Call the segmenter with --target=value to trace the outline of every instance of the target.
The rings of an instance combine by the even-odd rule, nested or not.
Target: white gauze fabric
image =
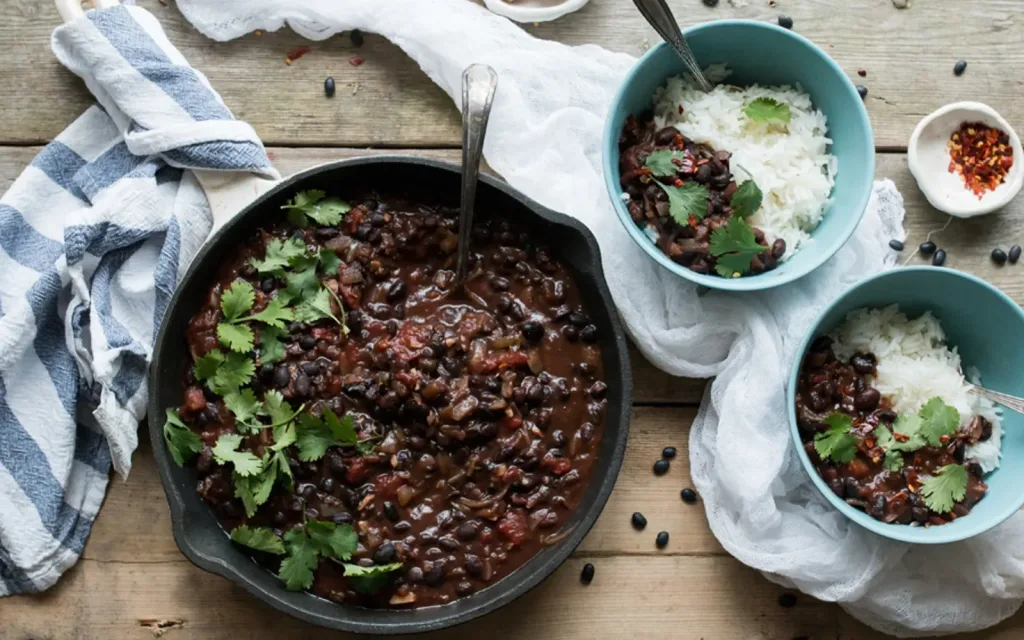
[[[955,546],[915,549],[883,539],[853,525],[817,494],[793,453],[785,408],[784,383],[798,342],[819,311],[852,283],[895,264],[887,240],[902,237],[903,200],[890,180],[876,182],[870,206],[854,237],[832,261],[799,283],[761,294],[698,293],[695,287],[657,266],[630,239],[615,216],[601,177],[601,143],[604,118],[615,91],[634,58],[591,45],[572,47],[533,38],[512,23],[464,0],[247,0],[178,0],[178,7],[201,32],[216,40],[229,40],[258,29],[273,31],[287,25],[307,38],[321,40],[353,27],[385,36],[412,57],[432,80],[457,100],[462,70],[471,63],[485,63],[498,70],[500,81],[485,147],[486,161],[514,187],[547,206],[585,222],[599,239],[606,275],[618,309],[637,345],[651,361],[674,376],[715,377],[689,434],[693,481],[702,495],[711,528],[726,549],[743,562],[764,572],[770,579],[828,601],[837,601],[863,622],[886,632],[910,636],[985,628],[1014,613],[1024,595],[1024,522],[1019,515],[989,534]]]

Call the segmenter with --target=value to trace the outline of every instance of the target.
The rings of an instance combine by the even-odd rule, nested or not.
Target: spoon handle
[[[664,0],[633,0],[635,5],[647,21],[676,52],[680,57],[700,87],[705,92],[709,92],[714,88],[704,75],[685,39],[671,11]]]
[[[469,246],[479,168],[487,125],[497,85],[497,75],[493,68],[480,64],[474,64],[466,68],[462,76],[462,102],[463,106],[462,143],[462,179],[456,281],[459,286],[463,283],[467,274]]]
[[[994,391],[975,385],[968,383],[971,391],[988,399],[994,402],[1004,406],[1018,413],[1024,414],[1024,398],[1013,396],[999,392]]]

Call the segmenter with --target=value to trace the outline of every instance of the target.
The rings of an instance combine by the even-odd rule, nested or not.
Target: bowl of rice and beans
[[[1024,341],[1024,312],[1003,293],[981,280],[953,270],[916,267],[888,271],[858,283],[830,305],[808,333],[794,363],[788,387],[791,431],[798,457],[825,498],[856,523],[886,537],[906,542],[945,543],[966,539],[994,527],[1024,506],[1024,467],[1012,463],[1024,455],[1024,416],[1004,410],[972,391],[969,382],[1014,395],[1024,395],[1017,364]]]
[[[686,279],[714,289],[760,290],[790,282],[814,270],[839,250],[855,229],[867,205],[874,172],[873,138],[866,110],[852,82],[820,48],[792,31],[754,21],[720,21],[699,25],[685,31],[690,46],[715,88],[709,93],[701,92],[681,70],[681,62],[664,42],[654,47],[632,68],[612,104],[604,135],[604,170],[607,188],[618,217],[632,238],[659,264]]]

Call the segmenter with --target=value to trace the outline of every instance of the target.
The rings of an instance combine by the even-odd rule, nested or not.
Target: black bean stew
[[[458,211],[371,196],[347,212],[338,224],[312,224],[303,229],[285,223],[259,231],[229,258],[188,330],[188,348],[194,361],[225,346],[216,327],[225,321],[223,293],[243,280],[255,289],[251,314],[258,314],[297,286],[294,266],[262,274],[251,264],[268,257],[268,245],[301,247],[306,257],[335,253],[310,286],[326,288],[332,317],[287,323],[279,333],[284,357],[272,363],[263,362],[268,328],[253,320],[255,373],[245,385],[259,399],[276,390],[299,416],[295,421],[299,442],[280,451],[292,479],[282,470],[268,498],[250,517],[237,495],[238,467],[220,463],[213,448],[223,435],[235,433],[239,417],[192,371],[187,372],[180,418],[202,441],[197,450],[198,493],[213,507],[229,531],[243,525],[265,531],[275,552],[253,552],[256,559],[275,572],[282,563],[280,536],[289,554],[302,555],[295,541],[325,522],[340,535],[349,525],[359,539],[348,563],[364,568],[397,566],[372,585],[351,583],[336,551],[322,550],[310,591],[331,600],[373,607],[419,607],[447,603],[488,586],[522,565],[544,546],[556,542],[590,480],[602,434],[607,401],[596,326],[590,322],[572,275],[524,230],[498,218],[474,225],[470,273],[464,292],[453,287]],[[360,441],[358,446],[330,445],[317,460],[300,461],[300,453],[317,431],[304,431],[305,420],[328,422],[328,415],[352,421]],[[239,451],[271,457],[280,425],[246,434]]]
[[[967,514],[988,490],[978,461],[966,457],[966,446],[991,438],[993,425],[980,416],[974,416],[965,427],[957,426],[938,438],[937,446],[924,443],[904,453],[909,437],[898,432],[902,427],[889,399],[869,384],[877,372],[875,355],[857,352],[848,362],[837,360],[828,337],[820,337],[812,345],[803,361],[796,393],[797,422],[805,450],[820,475],[837,496],[875,518],[888,523],[919,525],[940,525]],[[929,507],[927,483],[948,468],[965,468],[963,498],[954,501],[949,510],[937,511]],[[850,460],[843,462],[821,455],[815,441],[828,431],[837,414],[850,417]],[[884,442],[879,427],[894,435],[894,440]],[[887,454],[886,447],[895,450]]]
[[[730,170],[730,153],[686,138],[673,126],[658,128],[649,112],[639,119],[629,116],[619,136],[619,166],[621,187],[627,196],[626,207],[634,223],[643,230],[649,229],[656,233],[655,245],[671,260],[699,274],[716,274],[717,257],[711,253],[711,236],[715,230],[728,224],[733,215],[733,197],[739,189]],[[786,249],[785,240],[777,239],[769,246],[762,230],[752,227],[754,248],[750,253],[749,267],[744,266],[743,274],[755,275],[776,268]],[[686,187],[691,182],[707,188],[706,208],[681,220],[671,213],[670,199],[666,188]],[[661,151],[675,152],[670,172],[653,172],[647,161],[652,153]],[[756,246],[760,245],[765,249],[758,253]]]

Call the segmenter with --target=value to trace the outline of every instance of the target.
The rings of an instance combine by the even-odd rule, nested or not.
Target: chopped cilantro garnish
[[[323,273],[330,275],[337,275],[339,268],[342,263],[340,259],[334,251],[323,247],[318,253],[318,257]]]
[[[331,522],[311,521],[307,523],[307,532],[315,548],[320,555],[341,560],[349,560],[356,549],[358,544],[358,536],[351,526],[338,526]]]
[[[742,217],[732,216],[726,226],[719,227],[712,233],[710,243],[710,253],[717,258],[716,271],[724,277],[734,277],[750,271],[751,260],[757,255],[767,250],[767,247],[757,243],[752,229]]]
[[[254,475],[262,471],[265,461],[249,451],[237,451],[243,440],[243,435],[225,433],[219,437],[212,451],[215,460],[221,464],[233,464],[235,473],[244,477]]]
[[[163,428],[163,434],[167,448],[176,464],[180,467],[187,461],[203,450],[203,444],[199,437],[182,421],[177,411],[173,409],[167,409],[165,422]]]
[[[902,453],[896,450],[887,450],[884,455],[883,466],[890,471],[895,472],[899,471],[903,466],[904,463]]]
[[[296,261],[291,270],[284,275],[286,288],[278,293],[278,297],[283,299],[284,303],[290,303],[303,300],[315,294],[320,288],[320,283],[316,271],[318,261],[314,258],[307,257]]]
[[[645,168],[650,169],[653,176],[663,177],[674,176],[681,169],[681,162],[686,159],[685,153],[681,151],[663,149],[651,152],[645,163]],[[680,163],[674,162],[676,159]]]
[[[298,456],[301,461],[306,462],[321,459],[330,446],[354,446],[358,444],[358,436],[351,416],[346,415],[339,419],[329,407],[325,407],[323,420],[311,414],[303,414],[299,420],[297,435]]]
[[[218,369],[224,362],[224,354],[218,350],[214,349],[196,360],[193,368],[193,372],[196,378],[201,381],[211,378],[216,374]]]
[[[250,351],[253,345],[254,336],[252,331],[249,327],[236,323],[241,322],[244,314],[251,310],[254,302],[254,289],[249,283],[242,280],[236,280],[231,286],[223,292],[221,299],[221,307],[224,321],[217,325],[217,332],[220,342],[233,351],[243,353]]]
[[[960,416],[957,409],[944,403],[940,397],[933,397],[923,405],[918,414],[922,420],[921,434],[931,446],[940,446],[942,436],[951,436],[956,433],[960,423]]]
[[[955,503],[960,501],[965,497],[968,478],[967,470],[959,464],[949,464],[939,469],[936,475],[924,480],[919,491],[929,509],[938,513],[946,513],[952,510]]]
[[[264,527],[250,527],[247,525],[241,525],[232,530],[230,537],[232,541],[256,550],[262,551],[282,556],[285,552],[285,548],[281,538],[276,535],[271,529]]]
[[[302,241],[296,238],[289,238],[285,240],[274,238],[267,243],[264,260],[251,259],[250,263],[260,274],[271,273],[277,273],[289,266],[298,258],[306,255],[306,246]]]
[[[314,322],[321,319],[330,319],[341,326],[342,322],[335,316],[331,305],[332,299],[330,290],[325,287],[319,290],[314,296],[303,301],[297,305],[295,312],[295,319],[300,322]]]
[[[311,588],[313,580],[313,573],[319,563],[319,559],[316,549],[303,528],[296,528],[284,533],[284,544],[287,555],[282,561],[278,575],[288,590],[296,591]]]
[[[237,430],[243,433],[252,432],[259,429],[262,425],[256,420],[257,417],[266,414],[262,404],[251,389],[241,389],[232,391],[224,395],[223,399],[225,407],[234,415]]]
[[[745,218],[757,212],[762,203],[763,195],[760,189],[753,180],[747,180],[740,184],[731,199],[732,215]]]
[[[836,412],[829,415],[824,422],[829,426],[828,430],[816,434],[814,438],[814,447],[821,458],[827,458],[839,463],[847,463],[853,460],[857,451],[858,441],[850,432],[853,421],[849,415]]]
[[[264,309],[257,313],[241,319],[240,321],[258,321],[275,328],[281,329],[285,328],[287,322],[294,319],[293,311],[285,306],[280,299],[275,298],[270,300]]]
[[[707,206],[709,194],[707,187],[695,182],[684,182],[682,186],[666,185],[656,180],[653,182],[663,189],[669,198],[669,213],[674,220],[681,225],[689,226],[691,216],[699,220],[703,219],[707,214]]]
[[[386,586],[390,581],[394,572],[403,567],[403,563],[395,563],[365,567],[356,564],[342,563],[345,571],[345,575],[353,589],[361,593],[373,593]]]
[[[322,226],[333,226],[338,224],[342,218],[351,208],[349,204],[335,197],[326,197],[325,191],[319,190],[298,191],[294,198],[284,205],[282,209],[288,210],[288,220],[297,227],[304,228],[308,225],[307,217]]]
[[[271,364],[284,358],[286,345],[281,339],[288,334],[287,330],[269,326],[261,328],[259,339],[259,356],[261,364]]]
[[[744,112],[750,119],[756,122],[776,122],[789,123],[791,120],[791,111],[789,105],[786,104],[769,97],[761,97],[754,100],[744,108]]]

